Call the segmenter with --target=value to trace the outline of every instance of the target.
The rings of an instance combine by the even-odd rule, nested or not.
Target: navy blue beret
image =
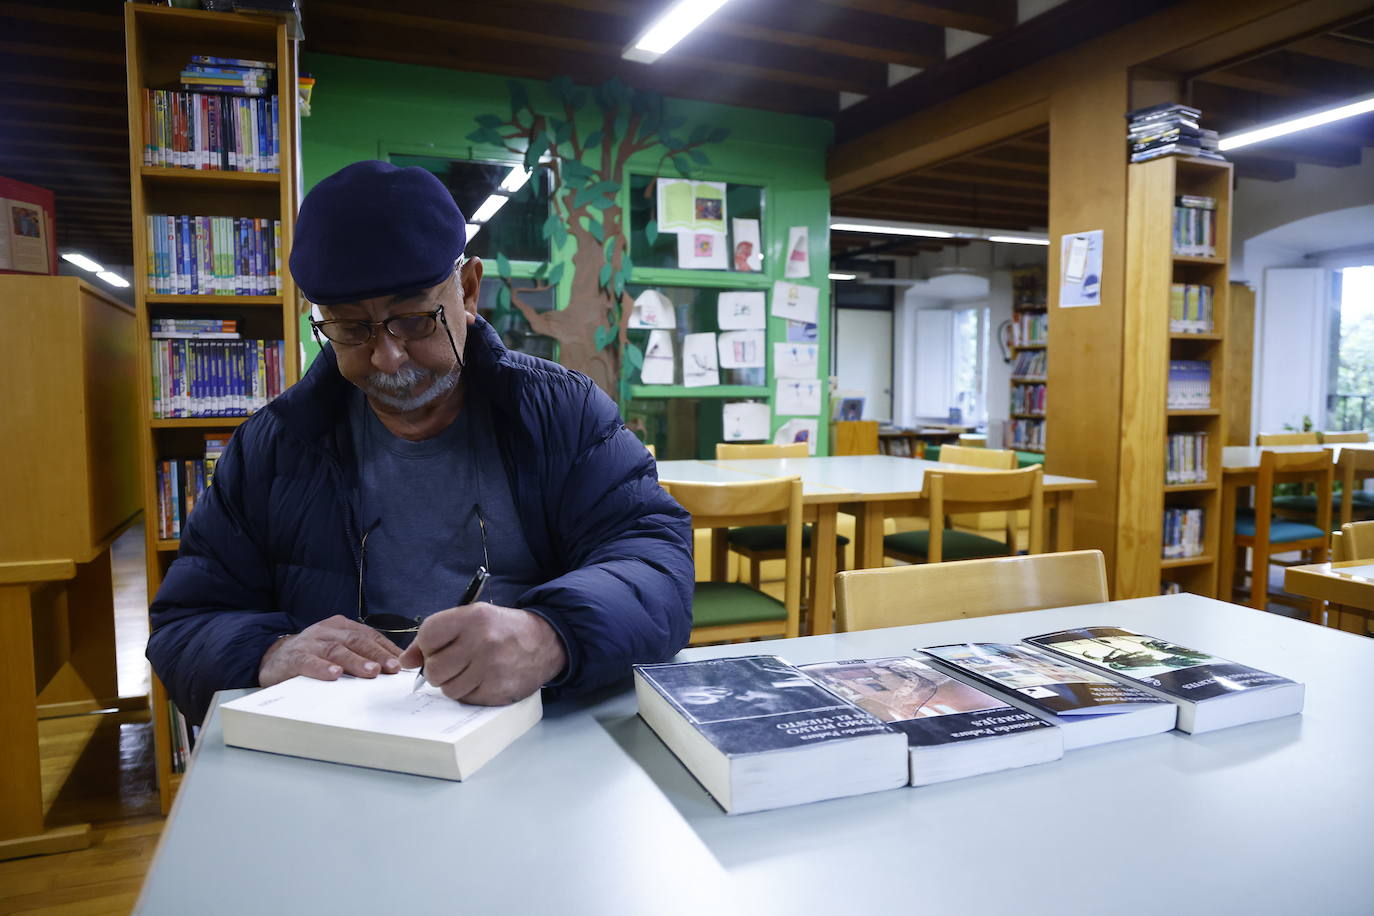
[[[333,305],[380,296],[409,293],[438,285],[449,276],[466,243],[466,222],[448,189],[431,173],[419,167],[400,168],[381,161],[359,161],[319,182],[304,198],[297,219],[290,261],[291,273],[305,298],[316,304]]]

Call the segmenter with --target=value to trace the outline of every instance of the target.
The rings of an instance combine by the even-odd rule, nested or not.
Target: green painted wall
[[[504,149],[474,144],[465,138],[477,128],[477,115],[509,113],[509,91],[504,77],[319,54],[303,54],[302,69],[316,77],[311,116],[302,121],[302,164],[305,190],[351,162],[401,153],[515,162],[516,157]],[[629,283],[769,290],[781,276],[789,226],[804,225],[810,229],[810,282],[820,288],[819,344],[821,378],[829,374],[829,190],[825,177],[826,154],[832,138],[832,125],[826,120],[682,100],[668,100],[669,113],[687,119],[683,134],[699,123],[731,130],[727,140],[707,147],[711,165],[694,170],[693,178],[761,185],[767,188],[764,221],[765,268],[762,274],[635,268]],[[660,149],[638,154],[628,165],[630,171],[652,173],[658,164]],[[537,107],[557,110],[545,84],[524,81]],[[785,321],[769,317],[768,338],[769,361],[773,342],[785,340]],[[819,423],[819,454],[828,451],[828,402]],[[516,263],[515,275],[529,275],[535,265]],[[565,303],[570,276],[560,284],[560,306]],[[569,252],[554,252],[555,263]],[[595,106],[584,112],[591,123]],[[787,419],[774,417],[775,429]],[[677,177],[669,165],[664,175]],[[311,339],[306,327],[301,340]]]

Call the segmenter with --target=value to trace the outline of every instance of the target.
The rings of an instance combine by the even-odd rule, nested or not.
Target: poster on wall
[[[49,247],[46,214],[41,205],[24,201],[0,198],[0,253],[0,268],[31,273],[50,274]]]
[[[770,409],[766,403],[750,402],[728,402],[723,405],[723,437],[727,442],[767,440],[770,426]]]
[[[733,270],[743,272],[758,272],[762,270],[762,253],[760,236],[759,221],[754,219],[731,219],[734,246],[733,251]]]
[[[727,241],[724,233],[703,229],[678,231],[678,267],[684,269],[727,269]]]
[[[694,181],[683,179],[660,179],[656,183],[658,232],[690,232],[703,231],[717,233],[723,237],[726,231],[726,185],[722,182]]]
[[[804,284],[783,282],[774,283],[771,305],[771,315],[785,319],[816,324],[818,319],[819,288]]]
[[[773,440],[774,444],[789,444],[797,442],[805,442],[808,446],[809,455],[815,456],[817,447],[818,419],[791,419],[782,425],[774,435]]]
[[[784,275],[788,278],[798,278],[809,277],[811,273],[809,258],[809,232],[806,226],[794,226],[789,229],[789,234]]]
[[[765,366],[765,336],[763,330],[736,330],[722,332],[718,338],[719,364],[720,368],[761,368]]]
[[[1103,236],[1102,230],[1063,235],[1061,239],[1061,268],[1059,306],[1063,308],[1100,306],[1101,302],[1101,287]]]
[[[650,332],[641,370],[641,383],[646,385],[655,384],[669,385],[674,383],[675,362],[672,336],[668,330],[654,330]]]
[[[774,374],[776,378],[803,379],[816,379],[818,375],[818,346],[814,344],[782,342],[777,342],[773,344]]]
[[[764,329],[766,325],[766,293],[759,291],[751,292],[722,292],[718,294],[717,319],[718,327],[722,330],[739,330]]]
[[[714,332],[687,334],[683,341],[683,384],[687,387],[702,387],[719,385],[718,359],[716,337]]]

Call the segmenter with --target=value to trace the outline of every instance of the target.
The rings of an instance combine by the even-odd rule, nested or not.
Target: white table
[[[597,914],[790,914],[888,913],[1033,914],[1368,914],[1372,904],[1367,879],[1374,810],[1367,771],[1374,756],[1374,722],[1363,685],[1374,665],[1373,640],[1188,594],[863,632],[691,650],[683,658],[775,651],[796,663],[907,652],[911,647],[966,640],[1005,641],[1070,626],[1116,623],[1304,681],[1308,686],[1305,714],[1196,736],[1171,733],[1073,751],[1059,762],[916,789],[904,789],[728,818],[637,716],[629,690],[547,708],[544,721],[463,784],[225,748],[216,710],[209,719],[150,870],[137,911],[150,914],[435,912]]]

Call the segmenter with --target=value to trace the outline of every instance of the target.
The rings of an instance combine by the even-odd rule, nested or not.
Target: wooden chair
[[[942,463],[1002,470],[1009,470],[1018,468],[1018,460],[1015,452],[1011,450],[991,449],[960,444],[944,446],[941,450],[938,461]],[[982,513],[953,515],[950,520],[951,525],[971,529],[977,532],[988,530],[1004,530],[1026,520],[1003,512],[986,512]]]
[[[954,471],[926,472],[925,492],[928,503],[929,529],[884,536],[884,555],[912,563],[938,563],[945,559],[958,560],[1007,555],[1018,553],[1015,528],[1008,526],[1006,542],[946,528],[946,516],[953,513],[1029,509],[1029,554],[1043,553],[1043,468],[1036,465],[1026,469],[958,472]]]
[[[656,459],[656,449],[655,445],[651,444],[646,444],[645,447],[651,456]]]
[[[1238,548],[1250,548],[1253,553],[1249,605],[1264,610],[1268,597],[1268,571],[1271,553],[1301,551],[1310,555],[1306,562],[1322,562],[1328,554],[1332,507],[1332,454],[1328,448],[1317,452],[1293,453],[1262,452],[1256,487],[1256,506],[1252,509],[1239,509],[1233,524],[1233,543]],[[1273,484],[1282,481],[1315,482],[1316,525],[1274,518]],[[1319,615],[1319,602],[1310,602],[1308,608],[1310,614]],[[1243,564],[1243,549],[1236,552],[1238,562]]]
[[[1374,496],[1361,488],[1365,480],[1374,477],[1374,450],[1354,449],[1343,449],[1336,466],[1336,479],[1340,482],[1342,490],[1338,506],[1339,524],[1343,526],[1353,522],[1357,513],[1365,518],[1374,511]]]
[[[1351,560],[1374,559],[1374,521],[1361,521],[1342,525],[1340,532],[1343,555],[1332,557],[1337,560]]]
[[[1109,600],[1102,552],[1098,550],[1067,552],[850,571],[837,574],[836,584],[839,631],[851,631],[1102,602]]]
[[[802,552],[802,486],[798,476],[726,483],[663,483],[664,488],[692,515],[693,529],[709,529],[758,524],[779,525],[785,530],[785,564],[784,601],[780,601],[744,584],[731,582],[697,582],[694,593],[692,644],[775,636],[795,637],[799,635]]]
[[[785,550],[783,526],[749,526],[730,530],[726,539],[730,550],[749,562],[749,584],[759,590],[761,578],[760,567],[763,562],[783,558]],[[739,460],[773,458],[809,458],[809,449],[806,443],[764,444],[717,443],[716,448],[716,460]],[[843,568],[843,548],[850,542],[848,537],[836,535],[837,570]],[[803,550],[808,558],[812,553],[812,526],[806,523],[803,527]],[[803,603],[809,603],[809,593],[803,596]],[[804,583],[809,583],[810,576],[804,576]]]
[[[1290,433],[1261,433],[1256,435],[1256,446],[1262,446],[1314,445],[1319,444],[1316,432],[1294,432]]]
[[[1368,431],[1321,431],[1319,434],[1320,444],[1366,444],[1370,441]]]

